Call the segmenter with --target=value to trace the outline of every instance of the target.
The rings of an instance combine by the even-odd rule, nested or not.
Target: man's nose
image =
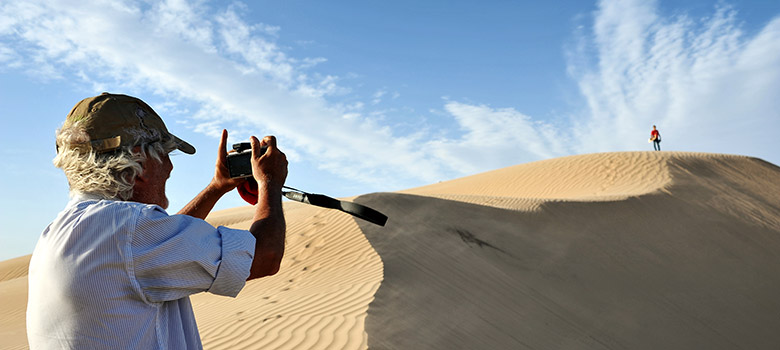
[[[169,173],[170,172],[173,170],[173,166],[172,161],[171,161],[169,156],[166,155],[164,163]]]

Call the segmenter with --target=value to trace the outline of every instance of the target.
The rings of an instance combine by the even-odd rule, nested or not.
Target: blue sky
[[[53,167],[54,133],[77,100],[106,91],[140,96],[162,115],[170,130],[199,149],[195,156],[174,155],[174,171],[167,187],[173,213],[202,189],[212,176],[219,131],[227,127],[234,143],[254,135],[276,134],[291,163],[288,185],[313,192],[341,196],[399,190],[527,162],[574,154],[653,149],[647,141],[652,124],[659,125],[665,150],[744,154],[780,164],[776,132],[780,127],[780,1],[638,1],[346,1],[334,2],[312,1],[105,1],[12,1],[0,3],[0,155],[2,163],[0,189],[0,260],[31,253],[37,237],[68,201],[68,185],[60,170]],[[229,194],[217,205],[218,209],[244,205],[237,194]]]

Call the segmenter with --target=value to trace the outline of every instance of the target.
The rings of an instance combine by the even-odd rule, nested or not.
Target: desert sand
[[[756,158],[729,155],[673,152],[622,152],[572,156],[529,163],[394,193],[374,193],[353,199],[389,215],[388,224],[382,228],[340,212],[289,202],[284,203],[288,226],[287,251],[279,274],[252,282],[235,299],[201,293],[192,297],[205,349],[769,349],[780,348],[780,200],[780,168]],[[26,349],[24,318],[29,255],[0,262],[0,349]],[[252,213],[250,206],[215,212],[207,220],[213,224],[248,229]]]

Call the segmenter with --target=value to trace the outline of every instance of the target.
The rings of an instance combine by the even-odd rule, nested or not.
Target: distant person
[[[653,125],[653,129],[651,132],[651,136],[650,140],[653,142],[654,150],[659,151],[661,150],[660,146],[661,138],[659,131],[657,130],[655,125]]]
[[[146,103],[134,97],[104,93],[81,101],[73,108],[56,137],[57,154],[52,163],[64,171],[70,186],[71,201],[41,235],[33,253],[29,269],[29,294],[26,319],[29,345],[32,349],[198,349],[202,346],[189,295],[206,291],[235,298],[248,280],[275,274],[283,257],[286,227],[282,211],[281,190],[287,175],[287,161],[272,135],[261,140],[252,136],[252,172],[259,185],[259,201],[255,207],[254,222],[248,231],[212,226],[203,220],[222,196],[247,180],[229,178],[226,162],[227,131],[223,130],[217,158],[215,174],[210,183],[175,216],[164,211],[168,204],[164,187],[173,167],[168,153],[176,149],[188,154],[196,152],[194,147],[170,133],[159,116]],[[269,146],[264,154],[259,153],[261,146]]]

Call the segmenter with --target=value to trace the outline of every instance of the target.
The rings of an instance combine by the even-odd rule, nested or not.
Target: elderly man
[[[252,173],[260,189],[252,226],[248,231],[212,226],[203,220],[220,197],[246,180],[230,179],[226,165],[227,132],[223,130],[213,180],[176,215],[166,214],[165,184],[173,167],[168,153],[176,149],[188,154],[195,153],[194,147],[168,132],[161,118],[142,100],[128,96],[104,93],[84,100],[76,105],[57,134],[57,154],[53,164],[66,172],[72,200],[41,235],[30,262],[27,330],[30,347],[42,349],[187,349],[202,347],[188,295],[205,291],[235,298],[247,280],[276,274],[284,252],[285,224],[281,201],[281,190],[287,175],[287,159],[277,148],[274,136],[267,136],[261,141],[252,136]],[[267,145],[265,154],[259,150]]]

